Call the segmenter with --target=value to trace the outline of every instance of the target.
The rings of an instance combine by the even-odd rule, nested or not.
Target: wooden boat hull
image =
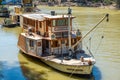
[[[46,64],[51,67],[57,70],[67,73],[73,74],[77,74],[90,75],[92,72],[93,65],[66,65],[61,63],[57,63],[53,61],[46,59],[43,58],[35,55],[36,54],[30,53],[25,53],[23,50],[22,53],[23,51],[25,55],[26,54],[30,56],[35,57],[39,59]],[[20,49],[22,50],[21,47]]]
[[[9,17],[10,14],[8,13],[4,13],[0,12],[0,17],[10,18]]]
[[[22,35],[20,35],[19,38],[18,42],[18,46],[22,52],[23,52],[28,55],[35,57],[39,59],[43,62],[55,69],[60,71],[72,74],[85,74],[83,75],[87,74],[87,75],[91,74],[93,65],[95,64],[95,61],[92,62],[94,63],[89,64],[88,61],[83,63],[84,62],[82,62],[79,60],[73,60],[75,59],[67,60],[63,60],[63,62],[61,58],[60,60],[61,57],[57,57],[53,55],[52,57],[52,55],[48,56],[40,56],[39,54],[32,52],[28,50],[27,51],[26,37]],[[44,52],[43,54],[45,54]]]
[[[63,72],[74,74],[83,74],[88,75],[92,73],[92,67],[94,66],[90,65],[85,65],[87,66],[83,65],[85,66],[81,65],[66,65],[61,63],[61,64],[56,63],[48,60],[41,59],[41,61],[42,61],[48,65],[54,68],[55,69],[56,69]]]
[[[10,27],[11,28],[17,26],[17,24],[3,24],[4,27]]]

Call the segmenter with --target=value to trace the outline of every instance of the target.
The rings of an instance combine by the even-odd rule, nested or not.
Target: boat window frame
[[[54,27],[59,26],[67,26],[68,24],[68,19],[67,18],[64,18],[60,19],[56,19],[52,20],[52,26]],[[62,25],[60,24],[62,23]],[[64,22],[62,22],[62,21],[63,21]]]
[[[59,46],[59,41],[57,40],[53,40],[52,43],[52,47],[59,47],[60,45]]]
[[[29,40],[29,45],[30,47],[34,47],[34,40],[29,39],[31,40]]]
[[[39,21],[39,27],[42,28],[42,23],[43,22]]]
[[[62,40],[61,43],[64,44],[65,44],[65,40]]]
[[[37,42],[37,46],[40,47],[41,46],[41,42]]]

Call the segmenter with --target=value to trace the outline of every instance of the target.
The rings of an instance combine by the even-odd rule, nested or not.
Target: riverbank
[[[80,2],[82,3],[74,2],[63,2],[59,3],[53,2],[34,2],[34,4],[46,6],[52,7],[51,6],[66,7],[70,6],[73,7],[93,7],[98,8],[111,9],[117,9],[117,4],[114,2],[112,2],[108,4],[109,3],[99,2],[92,2],[88,1],[90,2]]]
[[[117,9],[116,4],[113,4],[105,6],[102,5],[98,8],[109,9],[113,9],[113,10]]]

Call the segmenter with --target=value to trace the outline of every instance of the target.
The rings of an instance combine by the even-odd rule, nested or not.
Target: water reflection
[[[29,80],[64,80],[62,79],[67,80],[101,80],[101,74],[98,68],[96,67],[94,67],[96,72],[92,73],[94,74],[90,76],[86,75],[87,76],[83,75],[72,75],[72,77],[68,77],[70,76],[70,74],[64,73],[54,69],[41,62],[39,59],[29,56],[21,52],[20,52],[18,56],[21,68],[24,76]],[[98,74],[96,76],[96,73],[100,73]],[[97,77],[94,77],[95,76]]]
[[[102,75],[100,69],[98,67],[94,66],[93,68],[93,72],[94,80],[102,80]]]

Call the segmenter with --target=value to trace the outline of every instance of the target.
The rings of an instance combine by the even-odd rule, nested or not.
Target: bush
[[[107,5],[112,4],[112,0],[104,0],[104,3]]]

